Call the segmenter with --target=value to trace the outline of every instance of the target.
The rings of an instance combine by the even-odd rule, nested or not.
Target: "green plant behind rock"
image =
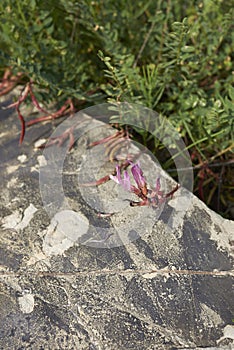
[[[230,194],[233,139],[233,106],[232,102],[234,94],[231,56],[233,51],[233,32],[232,28],[233,10],[230,2],[223,0],[210,0],[185,2],[143,0],[138,2],[126,1],[88,1],[60,0],[56,2],[50,1],[22,0],[2,0],[0,6],[0,70],[10,69],[13,75],[22,74],[18,82],[22,84],[33,82],[37,99],[44,105],[55,102],[61,107],[69,97],[78,109],[105,101],[127,101],[142,104],[157,111],[168,118],[184,139],[197,169],[196,188],[201,198],[218,210],[230,216],[230,206],[233,199]],[[136,130],[138,137],[158,155],[165,155],[159,142],[140,130]],[[173,165],[173,161],[166,156],[164,166],[169,172]]]

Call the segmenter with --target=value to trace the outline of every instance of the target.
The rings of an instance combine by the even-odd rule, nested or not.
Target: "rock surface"
[[[42,151],[33,147],[35,142],[50,135],[55,124],[38,125],[29,130],[22,146],[18,147],[19,125],[14,111],[2,110],[1,114],[0,145],[1,202],[0,218],[1,222],[0,253],[0,349],[45,349],[122,350],[229,349],[234,348],[233,301],[232,287],[233,275],[233,263],[234,223],[224,219],[210,210],[192,194],[184,216],[180,216],[180,200],[169,202],[152,222],[151,208],[130,208],[120,191],[116,203],[115,189],[110,182],[102,186],[98,195],[96,189],[78,187],[77,172],[84,159],[86,144],[81,139],[66,159],[64,165],[63,187],[70,209],[65,205],[63,216],[50,218],[42,200],[39,183],[39,169],[47,164]],[[98,196],[102,197],[105,211],[112,208],[117,213],[110,217],[98,218],[96,214],[100,207],[91,201]],[[124,245],[116,243],[114,234],[120,230]],[[175,228],[172,220],[169,226],[168,215],[177,219],[179,224]],[[90,228],[98,230],[94,236],[89,236]],[[182,188],[174,198],[183,198]],[[98,248],[98,242],[108,242],[102,248]],[[106,169],[100,169],[97,177],[105,173]],[[78,222],[83,229],[73,229]],[[105,234],[114,231],[110,239]],[[56,184],[56,173],[51,178]],[[138,229],[134,231],[134,221]],[[150,179],[150,172],[145,175]],[[6,106],[7,101],[1,103]],[[59,229],[63,222],[64,227]]]

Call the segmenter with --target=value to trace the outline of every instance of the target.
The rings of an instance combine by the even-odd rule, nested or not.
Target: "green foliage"
[[[232,28],[233,12],[231,2],[224,0],[163,1],[143,0],[137,2],[122,0],[118,1],[64,0],[53,1],[37,0],[2,0],[0,4],[0,71],[11,66],[13,73],[24,72],[26,80],[31,79],[36,82],[45,102],[56,101],[61,104],[68,97],[78,101],[83,101],[82,108],[87,105],[107,101],[126,101],[143,104],[167,117],[181,134],[193,156],[195,164],[215,159],[230,161],[231,154],[231,140],[233,140],[233,106],[232,101],[234,96],[231,55],[233,51],[233,32]],[[152,136],[144,134],[142,139],[156,152],[158,144],[152,144]],[[169,160],[165,165],[172,166]]]

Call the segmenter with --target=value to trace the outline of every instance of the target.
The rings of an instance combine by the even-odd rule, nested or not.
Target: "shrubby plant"
[[[144,0],[136,2],[107,0],[92,1],[58,0],[57,2],[41,0],[2,0],[0,4],[0,69],[2,77],[1,94],[7,93],[17,84],[33,87],[33,93],[38,104],[45,106],[56,103],[59,111],[69,105],[71,110],[78,110],[91,105],[107,101],[127,101],[142,104],[167,117],[182,136],[191,154],[196,175],[195,192],[209,205],[226,216],[231,217],[231,204],[233,200],[231,193],[231,165],[233,165],[233,108],[232,101],[234,96],[231,54],[233,50],[233,34],[232,25],[233,11],[231,3],[226,0],[180,1]],[[166,153],[161,144],[150,135],[139,129],[133,131],[134,136],[150,148],[161,159],[163,167],[173,175],[173,161]],[[31,96],[26,96],[23,102],[33,103]],[[56,117],[65,115],[57,112]],[[29,121],[31,116],[24,116]]]

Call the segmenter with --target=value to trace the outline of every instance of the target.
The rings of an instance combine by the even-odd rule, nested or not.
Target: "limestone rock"
[[[64,161],[63,191],[65,199],[61,206],[68,224],[61,229],[60,217],[53,219],[49,216],[61,198],[54,187],[58,174],[48,174],[48,187],[44,194],[54,191],[54,201],[46,212],[39,185],[39,167],[47,167],[46,159],[42,158],[44,152],[32,146],[52,133],[52,124],[38,125],[30,129],[22,146],[18,147],[19,125],[14,111],[1,111],[0,188],[1,203],[0,254],[0,349],[48,349],[115,350],[230,349],[234,347],[233,336],[233,296],[232,292],[233,272],[233,241],[234,224],[208,209],[204,204],[184,189],[180,189],[173,199],[162,210],[154,211],[147,207],[130,208],[127,199],[131,199],[111,182],[101,187],[98,193],[96,188],[83,188],[79,185],[82,179],[76,177],[84,161],[86,146],[84,139],[80,140]],[[100,218],[97,213],[102,210],[113,210],[114,215]],[[106,165],[98,170],[97,176],[104,176],[107,170]],[[164,185],[170,188],[174,183],[168,176]],[[183,202],[189,198],[189,204],[184,214]],[[69,209],[78,214],[78,221],[70,214]],[[152,171],[146,169],[146,175],[150,182]],[[95,162],[89,166],[95,170]]]

